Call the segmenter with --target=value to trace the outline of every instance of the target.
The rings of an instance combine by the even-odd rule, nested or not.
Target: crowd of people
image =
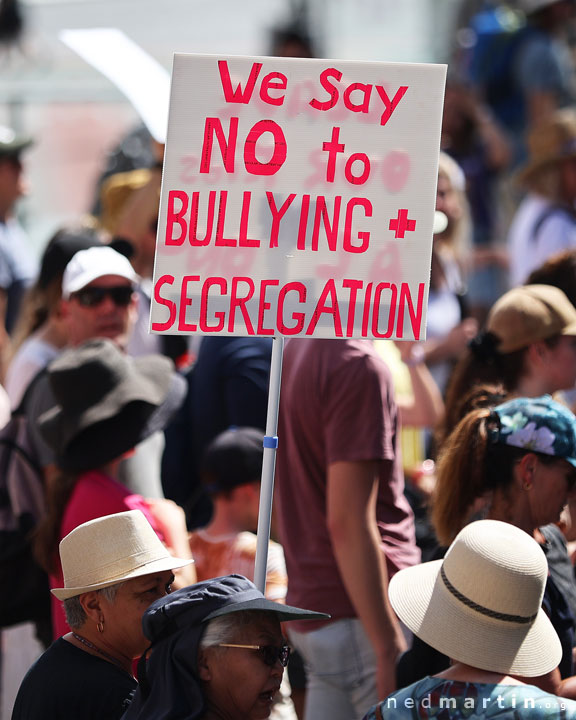
[[[348,720],[420,717],[576,718],[576,415],[576,91],[576,72],[564,32],[575,15],[570,0],[520,0],[525,25],[516,40],[513,81],[524,114],[510,125],[479,82],[449,74],[442,128],[426,339],[420,342],[291,338],[284,347],[273,519],[264,593],[253,584],[271,349],[271,338],[150,336],[148,328],[163,148],[151,143],[146,166],[106,175],[90,218],[54,232],[36,263],[14,209],[24,189],[24,160],[33,140],[0,126],[0,519],[3,542],[25,527],[21,569],[41,574],[37,605],[15,624],[2,608],[2,706],[14,720],[116,719],[137,720]],[[24,478],[14,462],[1,433],[17,424],[19,451],[31,470]],[[313,56],[312,46],[296,32],[279,37],[289,55]],[[0,591],[24,606],[18,577]]]

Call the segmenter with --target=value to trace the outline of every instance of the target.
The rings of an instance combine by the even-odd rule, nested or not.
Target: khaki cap
[[[535,284],[515,288],[506,293],[494,304],[487,318],[486,329],[501,339],[497,349],[499,353],[507,354],[523,348],[533,343],[558,335],[576,335],[576,310],[562,290],[552,286]]]

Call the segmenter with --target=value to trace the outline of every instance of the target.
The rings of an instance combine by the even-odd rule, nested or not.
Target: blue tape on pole
[[[278,437],[276,436],[264,436],[263,441],[263,447],[266,448],[277,449],[278,447]]]

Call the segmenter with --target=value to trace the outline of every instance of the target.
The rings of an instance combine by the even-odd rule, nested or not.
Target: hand
[[[182,533],[187,534],[185,514],[183,508],[171,500],[160,498],[147,498],[146,501],[149,507],[150,511],[165,539],[165,544],[169,547],[173,547],[175,536],[179,539]]]
[[[413,348],[422,344],[418,341],[395,341],[395,344],[399,351],[402,362],[409,365],[413,357]]]
[[[444,341],[445,347],[449,354],[456,357],[460,355],[466,348],[468,344],[478,333],[478,323],[476,319],[472,318],[467,318],[462,321],[449,332]]]
[[[146,499],[149,509],[164,537],[165,545],[172,556],[186,559],[192,557],[189,542],[184,510],[173,501],[166,499]],[[176,580],[173,584],[174,588],[184,587],[196,582],[196,573],[193,563],[175,571]]]
[[[396,676],[396,665],[399,654],[391,650],[378,657],[376,671],[376,679],[378,698],[382,701],[397,689]]]

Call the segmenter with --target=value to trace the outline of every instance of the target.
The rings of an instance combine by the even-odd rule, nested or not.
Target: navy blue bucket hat
[[[139,687],[123,720],[195,720],[202,717],[204,710],[202,686],[197,674],[197,661],[200,644],[207,622],[219,616],[242,611],[272,612],[281,621],[315,619],[329,619],[329,615],[280,604],[265,598],[252,582],[240,575],[233,574],[200,582],[176,591],[154,602],[146,611],[143,618],[143,631],[150,641],[152,651],[148,660],[141,659],[138,670]]]
[[[281,604],[267,599],[253,583],[243,576],[234,574],[227,576],[203,581],[176,591],[156,601],[145,613],[143,619],[143,630],[152,645],[180,630],[184,630],[196,625],[201,625],[214,618],[230,613],[249,610],[271,612],[275,614],[280,622],[293,620],[328,619],[329,615]]]

